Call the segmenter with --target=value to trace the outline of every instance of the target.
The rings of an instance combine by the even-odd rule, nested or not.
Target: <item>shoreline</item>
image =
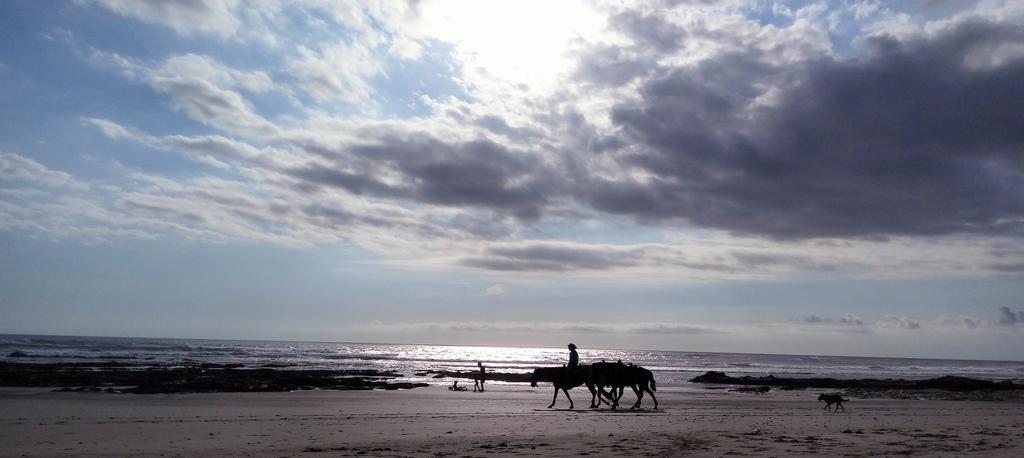
[[[316,390],[400,390],[431,387],[445,387],[453,380],[474,380],[479,374],[475,371],[423,370],[413,373],[421,379],[425,377],[441,383],[431,383],[404,381],[407,376],[401,372],[366,369],[298,369],[262,366],[250,368],[237,364],[215,364],[209,363],[167,366],[141,364],[134,362],[105,361],[97,363],[0,363],[0,387],[47,387],[54,391],[147,394],[231,392],[270,392]],[[878,398],[989,401],[1009,401],[1024,400],[1024,385],[1008,380],[998,382],[951,376],[922,380],[892,379],[840,379],[817,377],[796,378],[767,376],[749,376],[733,377],[720,372],[711,371],[690,380],[690,384],[676,388],[692,391],[720,391],[745,394],[765,394],[771,392],[816,389],[832,390],[859,399]],[[513,387],[529,384],[530,373],[488,372],[486,381]]]

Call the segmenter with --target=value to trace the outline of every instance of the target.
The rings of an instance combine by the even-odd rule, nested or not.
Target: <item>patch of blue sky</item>
[[[423,51],[418,59],[408,60],[390,56],[385,63],[385,70],[373,83],[379,95],[378,100],[382,106],[383,116],[403,118],[428,116],[431,108],[421,98],[426,96],[436,100],[443,100],[454,97],[468,102],[472,102],[472,97],[459,82],[462,71],[454,57],[454,49],[451,45],[435,40],[421,42]]]
[[[347,245],[321,246],[305,249],[293,249],[254,243],[203,244],[165,237],[155,241],[122,240],[93,245],[0,234],[0,257],[18,264],[20,268],[0,277],[0,315],[18,318],[3,331],[32,328],[17,324],[45,322],[48,316],[66,317],[58,322],[72,323],[76,317],[91,325],[108,322],[103,332],[114,335],[132,328],[134,320],[157,321],[169,314],[190,313],[225,327],[240,317],[269,316],[292,320],[297,315],[315,315],[324,322],[347,323],[381,318],[425,320],[435,316],[435,310],[468,307],[492,284],[477,277],[427,270],[403,269],[376,262],[361,250]],[[163,331],[172,336],[188,334],[187,326],[169,326]],[[294,304],[302,304],[302,313],[297,313]]]
[[[105,11],[53,2],[2,2],[0,6],[0,33],[13,36],[0,42],[0,105],[19,108],[0,111],[0,148],[38,160],[48,167],[71,172],[82,178],[115,178],[121,171],[111,166],[115,161],[126,166],[170,176],[189,176],[200,172],[223,176],[223,171],[193,162],[176,153],[158,150],[129,140],[110,140],[94,127],[82,122],[82,118],[104,118],[151,135],[199,135],[219,133],[214,129],[194,120],[175,108],[170,97],[155,90],[144,82],[128,80],[116,66],[99,64],[89,57],[93,50],[118,54],[147,65],[155,65],[172,55],[190,53],[209,55],[229,66],[246,70],[259,67],[276,67],[273,56],[266,54],[256,47],[242,46],[222,40],[184,39],[169,29],[147,26],[139,21],[123,20]],[[264,116],[281,116],[298,113],[282,92],[270,91],[263,94],[246,93],[254,108]]]
[[[198,130],[190,121],[166,116],[166,110],[152,107],[167,107],[166,97],[139,83],[128,83],[113,68],[99,68],[88,60],[88,48],[82,39],[98,29],[122,28],[100,16],[84,19],[74,14],[93,15],[87,10],[55,2],[1,2],[0,7],[0,30],[19,39],[0,39],[0,54],[4,68],[0,72],[0,102],[4,106],[14,108],[0,111],[0,148],[38,159],[50,166],[60,169],[74,168],[79,162],[78,154],[96,143],[90,141],[92,128],[82,125],[81,117],[94,117],[132,120],[132,126],[144,130],[158,127],[179,132]],[[125,31],[116,42],[131,43],[131,33]],[[96,31],[97,38],[106,36]]]
[[[51,168],[72,172],[83,178],[90,178],[89,165],[84,161],[87,156],[105,157],[130,162],[137,157],[138,144],[111,141],[94,128],[83,124],[82,117],[93,117],[132,120],[132,127],[146,128],[149,123],[163,126],[172,122],[166,113],[154,111],[144,103],[159,104],[161,98],[147,88],[108,82],[108,75],[97,75],[88,68],[80,68],[75,77],[61,77],[75,80],[73,84],[33,77],[35,72],[20,66],[15,77],[20,80],[17,84],[8,84],[9,78],[1,78],[0,101],[4,106],[20,108],[16,110],[4,110],[0,116],[0,149],[33,158]],[[183,118],[182,123],[187,124],[192,122]]]
[[[769,25],[779,28],[787,28],[794,24],[798,10],[816,5],[821,5],[825,8],[821,14],[828,15],[835,14],[839,21],[831,23],[827,31],[833,52],[842,57],[853,55],[855,50],[850,41],[860,34],[859,24],[857,24],[848,8],[853,2],[802,0],[788,0],[786,1],[758,1],[745,4],[739,8],[740,13],[746,18],[756,21],[762,25]]]
[[[794,23],[794,19],[792,15],[784,14],[779,7],[783,7],[791,11],[793,11],[814,2],[807,0],[796,0],[792,1],[775,2],[771,1],[757,1],[743,4],[738,9],[739,13],[748,19],[756,21],[760,24],[765,25],[771,25],[775,27],[782,28],[788,27]]]
[[[315,15],[310,11],[294,8],[284,8],[275,20],[278,26],[275,32],[285,42],[284,46],[301,45],[316,50],[322,43],[332,43],[342,40],[349,42],[353,36],[344,26],[335,22],[326,15]]]
[[[890,314],[908,316],[921,319],[932,319],[938,316],[956,317],[962,315],[986,319],[995,319],[998,307],[1012,305],[1017,297],[1024,295],[1024,286],[1010,278],[972,279],[931,278],[927,279],[900,278],[890,279],[866,278],[859,279],[837,274],[803,273],[788,277],[785,282],[772,281],[760,282],[732,282],[714,283],[696,287],[706,304],[725,306],[741,309],[765,309],[771,318],[799,317],[809,314],[835,319],[846,313],[852,313],[866,319],[878,319]]]

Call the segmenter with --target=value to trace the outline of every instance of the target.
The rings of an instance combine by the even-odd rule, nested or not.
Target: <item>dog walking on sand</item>
[[[834,411],[838,411],[841,407],[845,412],[845,407],[841,404],[849,400],[843,399],[839,394],[820,394],[817,400],[827,402],[824,410],[829,411],[830,405],[835,404],[836,406]]]

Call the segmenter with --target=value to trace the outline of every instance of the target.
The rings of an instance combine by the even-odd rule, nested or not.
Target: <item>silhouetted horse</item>
[[[558,391],[562,390],[570,403],[570,410],[575,406],[567,390],[573,388],[583,385],[586,385],[592,395],[592,399],[591,408],[597,408],[596,404],[597,392],[590,380],[590,367],[587,365],[581,365],[572,368],[566,367],[554,367],[538,368],[534,370],[531,380],[531,386],[536,387],[538,382],[544,381],[553,383],[555,389],[552,402],[547,408],[553,407],[557,398]]]
[[[652,372],[642,367],[624,364],[620,361],[615,363],[600,362],[592,364],[590,378],[598,390],[599,395],[606,396],[612,400],[612,407],[616,408],[626,386],[630,386],[637,396],[637,402],[630,408],[634,409],[640,406],[645,392],[649,394],[654,402],[654,408],[657,409],[658,403],[654,393],[656,386]],[[605,395],[604,390],[605,385],[611,387],[611,395]]]

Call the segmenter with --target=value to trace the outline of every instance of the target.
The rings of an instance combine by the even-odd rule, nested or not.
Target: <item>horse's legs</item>
[[[566,388],[562,388],[563,392],[564,392],[567,399],[569,400],[570,404],[570,409],[573,409],[574,407],[573,402]],[[557,395],[557,389],[556,391],[556,397]]]
[[[647,391],[647,392],[651,397],[654,402],[654,409],[657,410],[658,406],[658,402],[653,391],[652,391],[648,388],[644,387]]]
[[[557,385],[556,385],[554,390],[554,394],[553,399],[551,403],[548,407],[548,408],[552,408],[554,405],[557,398],[558,391],[559,389]]]
[[[841,402],[840,402],[836,404],[837,406],[837,411],[838,409],[838,408],[842,408],[844,411],[845,413],[845,408],[842,404]]]
[[[597,401],[598,397],[598,393],[593,384],[587,384],[587,387],[590,391],[592,395],[592,401],[590,407],[591,409],[599,407],[599,402]]]
[[[635,409],[639,407],[641,404],[642,399],[644,394],[642,389],[638,389],[637,385],[632,385],[631,387],[637,397],[637,401],[635,403],[631,408],[631,409]]]
[[[612,395],[604,390],[604,385],[598,384],[597,386],[597,390],[598,408],[602,402],[608,405],[613,404],[609,401],[612,399]]]

